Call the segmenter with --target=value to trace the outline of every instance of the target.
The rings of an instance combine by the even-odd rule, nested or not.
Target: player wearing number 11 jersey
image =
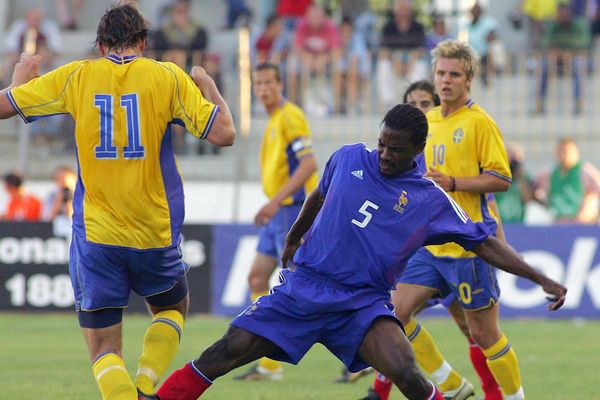
[[[160,62],[142,57],[150,28],[137,8],[131,5],[116,5],[103,15],[98,26],[96,42],[103,57],[94,60],[74,61],[35,79],[39,57],[24,55],[15,67],[12,85],[0,95],[0,116],[6,118],[18,113],[27,123],[48,115],[69,113],[74,119],[78,178],[73,200],[73,236],[70,254],[70,271],[76,299],[76,308],[93,363],[94,374],[103,398],[113,400],[138,398],[138,391],[152,395],[155,385],[168,366],[177,349],[188,304],[186,270],[179,247],[181,226],[184,218],[183,186],[171,146],[171,123],[183,124],[194,136],[222,146],[232,145],[235,133],[230,112],[211,78],[200,67],[193,67],[190,76],[174,64]],[[121,331],[122,309],[126,307],[131,289],[145,297],[154,316],[153,322],[147,331],[134,385],[121,360]]]

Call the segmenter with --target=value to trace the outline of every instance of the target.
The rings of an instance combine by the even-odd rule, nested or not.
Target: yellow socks
[[[153,321],[145,333],[143,344],[143,350],[138,362],[138,367],[135,384],[144,394],[153,394],[155,391],[155,386],[168,367],[175,355],[179,347],[180,339],[184,324],[184,318],[182,314],[174,310],[166,310],[155,314]]]
[[[281,373],[282,369],[282,365],[281,362],[270,359],[266,357],[264,357],[259,360],[259,370],[262,369],[262,371],[270,373]]]
[[[259,297],[266,295],[270,292],[267,291],[263,291],[259,292],[252,292],[251,295],[251,300],[252,302],[256,301]]]
[[[498,342],[483,351],[487,359],[486,361],[495,379],[501,388],[504,394],[506,400],[521,400],[525,398],[523,389],[518,361],[517,357],[506,337],[502,335]]]
[[[462,378],[451,366],[444,358],[435,344],[431,336],[426,329],[416,322],[413,318],[405,328],[406,334],[412,345],[416,358],[417,362],[422,369],[430,375],[442,392],[447,392],[458,389],[461,386]]]
[[[123,360],[116,353],[107,353],[98,358],[93,365],[93,371],[95,379],[99,387],[103,400],[128,400],[137,398],[137,391],[125,367]]]

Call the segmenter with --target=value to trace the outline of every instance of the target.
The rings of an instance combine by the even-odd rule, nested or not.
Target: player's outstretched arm
[[[533,268],[523,260],[515,250],[493,236],[489,236],[483,243],[473,249],[477,255],[489,263],[505,271],[530,280],[540,285],[546,293],[551,295],[548,308],[552,311],[559,309],[565,301],[567,290],[564,286],[554,281]]]
[[[206,72],[202,67],[194,66],[191,71],[190,75],[206,99],[220,107],[219,111],[209,134],[206,139],[210,142],[218,146],[230,146],[234,143],[235,137],[235,127],[230,109],[220,93],[214,81]]]
[[[32,55],[22,54],[20,60],[14,67],[11,84],[0,92],[0,119],[4,119],[9,118],[15,115],[16,111],[10,102],[6,93],[12,89],[28,82],[39,75],[39,66],[41,58],[39,55]]]
[[[304,235],[312,225],[322,206],[325,198],[317,187],[316,189],[312,191],[306,199],[300,212],[298,217],[290,229],[286,237],[281,259],[283,268],[287,268],[301,242]]]

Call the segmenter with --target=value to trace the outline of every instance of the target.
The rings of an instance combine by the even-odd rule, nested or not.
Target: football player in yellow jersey
[[[486,194],[507,190],[511,182],[510,170],[502,137],[495,123],[483,109],[469,99],[470,87],[477,68],[477,56],[471,47],[456,40],[442,41],[432,52],[434,81],[442,105],[427,113],[430,130],[425,151],[425,157],[428,170],[427,175],[451,195],[474,221],[483,221],[495,232],[496,223],[489,211]],[[498,305],[499,289],[492,267],[474,254],[461,250],[453,243],[440,246],[429,246],[421,250],[413,257],[394,294],[397,315],[405,325],[408,336],[417,335],[420,327],[412,318],[413,311],[426,300],[438,294],[454,293],[464,310],[467,324],[472,338],[483,351],[488,366],[501,388],[505,399],[516,400],[524,397],[517,357],[508,340],[499,328]],[[467,398],[472,392],[456,372],[444,365],[437,365],[433,362],[426,367],[436,379],[447,397],[453,399]],[[428,336],[421,345],[423,351],[431,352],[436,350],[432,339]]]
[[[278,65],[263,62],[255,67],[253,73],[253,88],[255,96],[260,100],[269,115],[269,119],[262,138],[260,154],[261,174],[263,190],[269,200],[257,213],[254,221],[257,226],[261,226],[257,251],[248,278],[249,287],[253,301],[269,292],[269,279],[279,262],[284,243],[284,239],[297,216],[307,195],[313,191],[318,183],[317,166],[313,150],[310,128],[303,112],[300,108],[283,97],[283,86]],[[241,380],[277,380],[282,378],[282,367],[280,362],[263,358],[246,373],[235,378]]]
[[[0,119],[18,114],[27,122],[52,114],[67,113],[74,117],[78,167],[78,179],[73,200],[73,229],[70,253],[70,272],[76,299],[76,309],[93,365],[94,376],[104,400],[125,400],[153,398],[154,387],[176,354],[188,307],[187,266],[182,260],[180,251],[181,227],[184,218],[183,187],[171,146],[171,123],[183,124],[193,135],[220,146],[229,146],[234,142],[235,130],[230,111],[212,79],[199,67],[193,67],[190,76],[174,64],[155,61],[142,56],[149,32],[148,24],[135,5],[114,5],[103,15],[98,25],[96,43],[102,57],[94,60],[76,61],[36,78],[40,57],[23,55],[14,70],[12,84],[0,93]],[[154,318],[146,332],[135,381],[128,374],[122,358],[122,310],[126,307],[131,289],[145,298]]]

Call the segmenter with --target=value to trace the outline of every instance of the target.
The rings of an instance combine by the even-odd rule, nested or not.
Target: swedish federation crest
[[[397,204],[394,205],[394,210],[395,210],[400,213],[404,212],[408,204],[407,192],[406,191],[402,191]]]
[[[458,128],[453,132],[452,137],[454,143],[457,144],[461,143],[464,137],[464,130],[463,132],[462,128]]]

